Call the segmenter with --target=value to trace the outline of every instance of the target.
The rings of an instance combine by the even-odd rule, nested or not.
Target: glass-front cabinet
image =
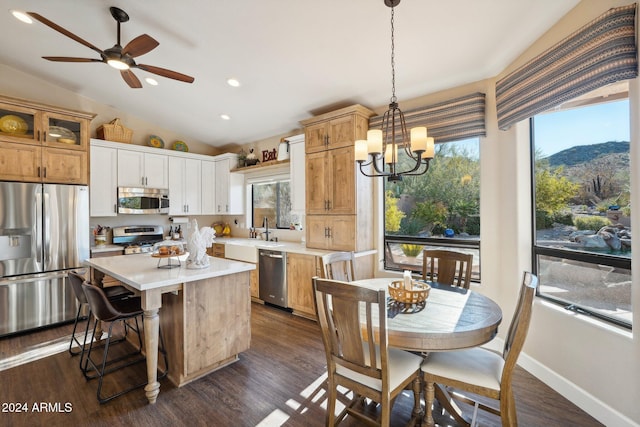
[[[40,126],[38,122],[39,114],[38,110],[5,104],[0,102],[0,140],[9,142],[26,143],[38,143],[38,133]]]
[[[88,156],[89,124],[94,115],[87,113],[50,106],[17,99],[0,97],[0,180],[77,184],[88,184]]]

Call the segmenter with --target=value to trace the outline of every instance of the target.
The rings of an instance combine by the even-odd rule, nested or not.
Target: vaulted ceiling
[[[215,146],[233,143],[241,144],[285,133],[300,126],[298,121],[337,106],[358,103],[374,108],[388,104],[391,95],[390,36],[390,10],[382,0],[180,0],[85,0],[6,0],[0,16],[0,31],[3,41],[0,50],[0,63],[45,80],[103,104],[111,106],[199,141]],[[396,91],[399,101],[495,76],[574,6],[579,0],[479,0],[469,1],[404,0],[395,9],[395,43]],[[36,12],[101,49],[111,48],[116,42],[116,23],[109,11],[110,6],[121,7],[131,19],[122,25],[122,46],[144,32],[156,39],[160,46],[135,60],[140,63],[162,67],[195,77],[194,83],[190,84],[156,76],[143,70],[134,70],[144,88],[131,90],[115,69],[101,63],[67,63],[45,61],[42,56],[100,57],[96,52],[37,21],[29,25],[15,19],[7,9]],[[232,76],[242,84],[234,88],[225,83]],[[159,84],[152,87],[144,81],[145,77],[154,77]],[[230,120],[220,119],[221,114],[230,115]]]

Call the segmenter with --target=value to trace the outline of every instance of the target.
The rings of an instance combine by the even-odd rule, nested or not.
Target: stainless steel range
[[[164,239],[163,226],[146,226],[125,226],[113,228],[113,244],[123,246],[125,255],[141,253],[149,253],[153,251],[153,246]]]

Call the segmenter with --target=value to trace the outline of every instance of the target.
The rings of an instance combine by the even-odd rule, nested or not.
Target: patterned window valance
[[[419,126],[426,126],[428,130],[428,135],[434,138],[436,143],[451,141],[486,135],[485,124],[485,93],[475,93],[470,95],[428,106],[414,109],[404,112],[407,129]],[[374,116],[369,121],[369,128],[380,128],[382,123],[382,116]]]
[[[515,123],[533,116],[593,90],[613,82],[634,78],[638,75],[635,21],[636,3],[627,6],[611,9],[579,30],[497,82],[496,87],[497,114],[499,128],[505,130]]]

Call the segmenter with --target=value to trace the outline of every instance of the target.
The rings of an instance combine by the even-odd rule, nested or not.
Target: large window
[[[479,173],[479,137],[452,142],[437,144],[435,157],[431,162],[429,170],[424,175],[404,177],[400,182],[384,182],[385,201],[384,205],[385,213],[384,235],[385,239],[385,268],[393,270],[409,269],[417,272],[422,270],[422,248],[445,248],[474,254],[472,278],[479,280],[479,270],[480,218],[479,214],[480,196]]]
[[[270,227],[276,228],[289,229],[291,224],[291,199],[290,184],[289,180],[275,180],[266,182],[258,182],[250,185],[252,197],[252,223],[253,227],[265,227],[265,217]]]
[[[581,98],[553,111],[532,118],[533,185],[535,213],[534,248],[535,259],[534,268],[540,279],[539,295],[561,304],[566,308],[594,316],[628,327],[632,325],[631,290],[630,168],[629,147],[629,104],[626,95],[626,85],[618,85],[598,92]]]

